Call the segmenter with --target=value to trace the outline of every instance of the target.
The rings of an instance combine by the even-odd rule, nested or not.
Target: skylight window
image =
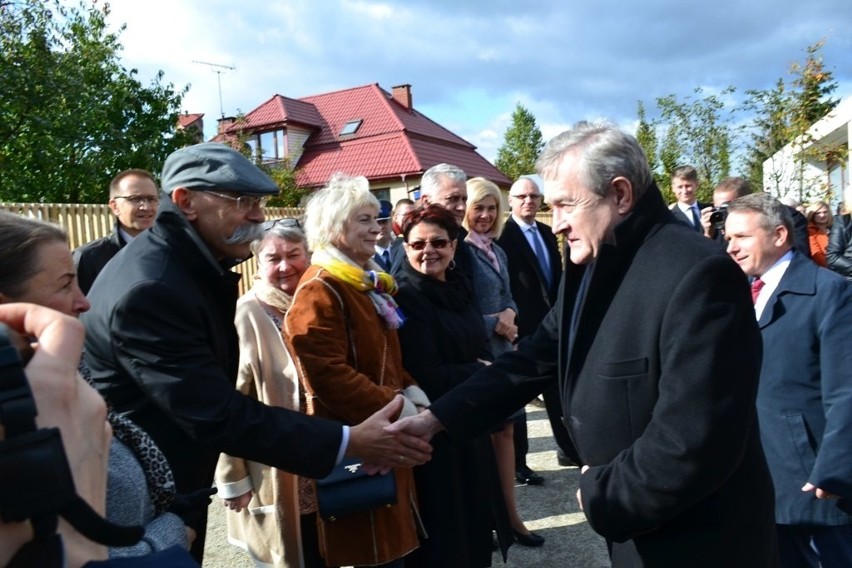
[[[355,134],[358,129],[364,120],[361,119],[349,120],[345,125],[344,125],[339,134],[341,136],[350,135]]]

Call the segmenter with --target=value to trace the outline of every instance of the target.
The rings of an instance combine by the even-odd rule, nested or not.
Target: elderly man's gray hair
[[[536,164],[536,170],[544,180],[555,179],[563,158],[566,154],[576,152],[581,159],[579,176],[588,189],[601,196],[605,196],[612,179],[619,176],[627,178],[632,184],[634,197],[640,198],[652,183],[653,179],[646,157],[636,138],[624,132],[611,122],[602,121],[593,123],[584,121],[576,124],[569,130],[558,135],[548,142]]]
[[[421,195],[427,195],[432,196],[440,185],[441,177],[447,177],[462,184],[466,183],[467,177],[465,172],[456,166],[445,163],[441,163],[430,168],[423,173],[420,186]]]

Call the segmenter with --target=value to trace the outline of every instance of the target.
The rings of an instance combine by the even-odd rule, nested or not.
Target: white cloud
[[[375,82],[387,89],[402,82],[412,84],[415,107],[477,146],[491,160],[496,151],[491,132],[501,139],[516,101],[521,101],[536,117],[546,140],[577,121],[605,117],[626,126],[636,119],[636,101],[644,100],[650,117],[655,114],[654,98],[672,93],[683,99],[699,84],[710,94],[734,84],[740,93],[749,88],[769,88],[776,79],[786,75],[791,62],[803,60],[805,46],[827,36],[823,57],[840,84],[839,96],[852,94],[852,28],[838,23],[852,21],[852,3],[847,0],[755,0],[751,3],[723,0],[710,4],[684,4],[675,0],[651,0],[642,3],[602,0],[596,4],[564,3],[534,0],[521,4],[506,1],[384,0],[288,0],[284,2],[212,0],[112,0],[112,21],[129,23],[121,37],[126,65],[139,68],[142,81],[164,69],[166,82],[193,85],[185,100],[186,111],[205,112],[209,135],[219,114],[217,74],[192,60],[237,66],[235,71],[221,74],[224,112],[248,111],[274,94],[298,97]]]

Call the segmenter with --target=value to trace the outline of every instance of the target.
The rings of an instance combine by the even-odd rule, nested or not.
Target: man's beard
[[[265,232],[261,223],[247,222],[240,225],[229,238],[225,239],[224,243],[230,245],[250,243],[255,240],[263,237]]]

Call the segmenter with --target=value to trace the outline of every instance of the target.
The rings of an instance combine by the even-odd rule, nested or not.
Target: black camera
[[[712,227],[716,232],[724,233],[725,222],[728,214],[728,210],[729,202],[725,202],[718,207],[713,207],[709,220]]]

